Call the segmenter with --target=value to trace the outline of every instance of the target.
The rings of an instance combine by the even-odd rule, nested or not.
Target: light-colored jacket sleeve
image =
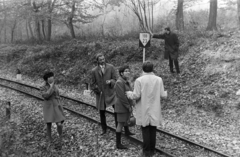
[[[141,95],[141,84],[139,80],[136,80],[134,86],[134,90],[131,94],[130,97],[132,100],[136,100],[140,99]]]
[[[160,97],[164,97],[163,98],[167,97],[167,94],[165,90],[164,91],[164,87],[162,79],[160,77]]]

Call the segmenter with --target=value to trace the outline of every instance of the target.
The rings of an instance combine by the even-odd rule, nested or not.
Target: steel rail
[[[157,129],[157,132],[169,135],[170,136],[186,142],[202,148],[211,152],[213,152],[224,157],[230,157],[230,156],[222,152],[215,150],[214,149],[195,142],[183,137],[170,133],[162,129]],[[62,95],[60,96],[62,97],[69,100],[74,101],[78,103],[86,105],[91,107],[95,109],[96,109],[96,107],[85,102],[78,100],[77,99]],[[38,88],[33,86],[18,82],[3,78],[0,77],[1,80],[3,80],[18,84],[39,90],[41,89]],[[114,114],[114,113],[110,111],[105,111],[108,113],[112,115]]]
[[[84,115],[81,113],[68,108],[63,106],[64,109],[73,113],[77,115],[95,123],[100,124],[100,122],[96,120],[91,118],[91,117]],[[22,93],[31,97],[33,97],[39,100],[43,100],[42,101],[44,100],[42,97],[36,96],[16,88],[10,87],[6,85],[0,84],[0,86],[5,87],[3,88],[8,88],[12,90],[14,90],[18,92]],[[170,157],[176,157],[176,156],[161,149],[155,148],[156,151],[160,153],[164,154]],[[136,138],[129,136],[128,137],[129,139],[135,143],[140,144],[142,144],[142,141],[141,141]],[[110,130],[115,132],[115,128],[111,127],[112,126],[107,126],[108,130],[109,128]]]

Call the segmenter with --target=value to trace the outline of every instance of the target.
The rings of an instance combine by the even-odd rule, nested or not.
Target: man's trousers
[[[149,125],[145,127],[141,127],[142,129],[143,145],[143,152],[145,155],[152,154],[154,153],[156,142],[156,133],[157,127],[155,126],[151,126]]]
[[[100,110],[100,116],[101,126],[103,131],[106,131],[107,127],[106,120],[106,110]],[[114,112],[115,125],[117,128],[117,113]],[[114,106],[113,107],[114,109]]]

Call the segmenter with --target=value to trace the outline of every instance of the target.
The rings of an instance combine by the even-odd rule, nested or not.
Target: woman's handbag
[[[136,119],[131,111],[131,116],[130,114],[128,121],[127,119],[126,126],[127,126],[131,127],[136,125]]]

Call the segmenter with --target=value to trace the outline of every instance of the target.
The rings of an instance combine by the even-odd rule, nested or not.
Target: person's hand
[[[132,92],[131,91],[127,91],[125,92],[128,99],[131,99]]]
[[[128,109],[130,113],[131,113],[133,109],[132,108],[130,105]]]
[[[54,82],[50,83],[50,87],[54,87],[53,86],[55,82],[53,81]]]
[[[106,84],[110,84],[111,82],[111,80],[106,80]]]

